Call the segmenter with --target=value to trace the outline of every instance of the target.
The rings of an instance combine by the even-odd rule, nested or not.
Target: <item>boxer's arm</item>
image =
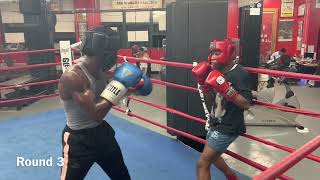
[[[241,108],[245,110],[248,110],[252,104],[253,98],[252,92],[249,87],[249,81],[250,83],[249,75],[250,74],[246,73],[239,76],[240,77],[236,83],[235,86],[239,93],[239,96],[236,98],[234,103]]]
[[[251,105],[250,101],[249,101],[240,94],[239,94],[233,102],[235,104],[242,109],[247,110],[249,109]]]
[[[247,92],[249,91],[250,92],[247,88],[245,84],[247,83],[246,78],[243,78],[244,75],[239,74],[239,77],[235,77],[238,79],[236,84],[231,85],[223,76],[219,71],[215,70],[208,75],[208,76],[206,80],[206,84],[222,95],[227,100],[232,102],[242,109],[246,110],[249,109],[249,108],[251,104],[249,100],[250,100],[250,98]]]
[[[215,100],[214,97],[215,99],[214,92],[211,90],[207,91],[209,92],[203,92],[204,96],[204,99],[208,109],[210,107],[214,104],[212,103],[216,101]]]
[[[67,74],[66,74],[61,78],[60,83],[64,88],[67,94],[71,94],[69,95],[79,104],[81,108],[89,114],[92,118],[94,120],[98,122],[102,121],[105,116],[110,110],[113,105],[108,101],[102,98],[97,102],[95,99],[96,97],[94,93],[91,89],[85,87],[83,79],[76,74],[71,72]]]
[[[80,105],[83,109],[89,113],[93,120],[98,121],[96,122],[101,122],[106,115],[110,110],[113,105],[108,101],[102,98],[97,102],[94,101],[95,96],[92,91],[93,90],[87,90],[83,92],[75,92],[73,93],[73,97]]]

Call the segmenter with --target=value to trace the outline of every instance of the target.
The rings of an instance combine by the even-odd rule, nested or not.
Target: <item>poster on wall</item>
[[[281,17],[293,17],[294,13],[294,0],[282,0],[281,9]]]
[[[293,28],[294,20],[280,20],[279,22],[279,26],[278,41],[293,41]]]
[[[320,8],[320,0],[317,0],[316,3],[316,8]]]
[[[298,9],[298,16],[304,16],[305,14],[305,4],[303,4],[299,6]]]
[[[49,4],[49,7],[51,11],[60,11],[60,4],[59,0],[51,0]]]
[[[85,36],[85,32],[87,31],[87,23],[79,22],[78,25],[78,29],[80,40],[83,40]]]
[[[298,29],[297,44],[297,50],[299,50],[300,51],[302,47],[302,43],[303,31],[303,21],[299,21],[298,24]]]
[[[87,18],[86,13],[78,13],[77,16],[78,26],[78,30],[79,38],[81,38],[76,40],[82,40],[84,38],[84,34],[87,30]]]
[[[112,0],[112,8],[115,9],[149,9],[158,8],[162,8],[162,0]]]

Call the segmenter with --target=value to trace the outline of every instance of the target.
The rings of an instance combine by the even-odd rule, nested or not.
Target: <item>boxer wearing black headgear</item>
[[[82,42],[80,49],[83,54],[87,56],[94,56],[98,58],[99,66],[100,68],[101,66],[103,70],[108,70],[114,66],[116,64],[117,60],[117,51],[119,50],[120,46],[120,37],[119,33],[115,31],[108,27],[100,26],[102,27],[97,27],[87,31]]]
[[[120,103],[120,101],[132,92],[136,92],[140,95],[146,96],[151,93],[152,89],[151,81],[143,76],[143,72],[135,66],[129,63],[124,63],[115,69],[112,77],[108,77],[103,71],[109,69],[116,64],[117,56],[117,51],[119,47],[120,39],[117,33],[109,28],[103,27],[99,27],[88,31],[79,48],[84,55],[79,61],[63,73],[60,79],[58,88],[59,88],[60,101],[65,112],[66,118],[66,125],[62,132],[63,165],[61,169],[61,180],[80,180],[84,179],[89,170],[94,163],[97,163],[111,179],[127,180],[131,179],[123,158],[121,150],[116,139],[114,129],[109,125],[108,120],[104,120],[111,107]],[[73,47],[77,48],[77,43]]]

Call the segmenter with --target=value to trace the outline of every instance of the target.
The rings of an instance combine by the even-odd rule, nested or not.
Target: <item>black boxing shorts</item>
[[[105,172],[111,179],[129,180],[130,178],[127,168],[124,162],[121,150],[115,138],[115,133],[112,127],[105,121],[103,121],[97,127],[78,130],[73,130],[66,126],[63,131],[62,136],[63,154],[63,165],[61,169],[61,180],[64,179],[72,180],[76,179],[79,180],[84,178],[92,165],[96,162]]]

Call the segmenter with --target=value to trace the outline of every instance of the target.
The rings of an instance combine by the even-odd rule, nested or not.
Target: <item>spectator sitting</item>
[[[281,48],[280,51],[277,51],[272,54],[270,58],[270,60],[274,60],[274,61],[278,60],[281,56],[286,55],[287,55],[287,50],[285,48]]]

